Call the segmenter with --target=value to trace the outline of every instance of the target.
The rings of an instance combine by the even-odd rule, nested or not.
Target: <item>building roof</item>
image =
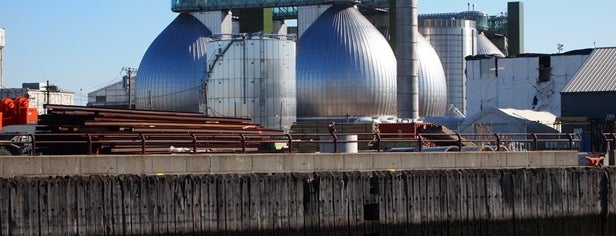
[[[616,48],[597,48],[592,53],[580,69],[562,91],[562,93],[591,92],[599,92],[616,91]]]
[[[520,133],[532,132],[533,133],[548,133],[559,132],[554,127],[556,116],[549,112],[542,111],[524,110],[508,108],[501,108],[489,107],[474,115],[469,117],[463,122],[461,123],[458,131],[464,133],[468,133],[472,132],[473,128],[476,124],[483,124],[491,126],[491,132]]]

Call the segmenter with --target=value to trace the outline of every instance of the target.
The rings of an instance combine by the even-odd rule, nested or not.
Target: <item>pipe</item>
[[[410,118],[415,119],[419,118],[419,104],[418,57],[417,51],[418,45],[417,37],[418,31],[418,21],[417,4],[418,0],[401,0],[396,2],[396,22],[395,26],[396,34],[395,39],[397,62],[397,103],[398,117],[403,118]]]

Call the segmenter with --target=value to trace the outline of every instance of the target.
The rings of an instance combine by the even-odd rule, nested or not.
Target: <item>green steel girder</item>
[[[358,4],[362,7],[369,8],[388,8],[389,4],[389,0],[171,0],[171,7],[172,11],[177,12],[211,11],[218,10],[240,9],[245,8],[257,8],[280,7],[288,7],[312,5],[335,4]]]

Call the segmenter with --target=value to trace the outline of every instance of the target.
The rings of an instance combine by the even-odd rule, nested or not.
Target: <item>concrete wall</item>
[[[564,167],[579,166],[577,151],[541,151],[539,152],[439,152],[423,153],[356,153],[352,154],[332,153],[324,153],[310,154],[306,153],[290,154],[228,154],[196,155],[188,154],[166,155],[141,155],[59,156],[13,156],[0,158],[0,177],[25,176],[63,176],[86,175],[115,175],[128,174],[145,175],[168,174],[210,174],[233,173],[269,173],[335,171],[367,171],[464,168],[516,168],[539,167]]]
[[[290,173],[258,174],[178,175],[151,176],[141,175],[50,177],[24,177],[0,178],[0,235],[187,235],[192,233],[223,235],[516,235],[612,235],[616,230],[616,194],[611,190],[616,188],[616,168],[577,167],[572,168],[457,169],[435,170]]]

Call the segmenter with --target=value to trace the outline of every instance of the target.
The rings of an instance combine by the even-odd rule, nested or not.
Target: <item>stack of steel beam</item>
[[[231,152],[257,145],[245,145],[247,137],[266,139],[270,136],[279,136],[284,134],[279,130],[266,129],[247,118],[209,117],[199,113],[155,111],[149,110],[135,110],[59,105],[47,105],[47,114],[41,115],[35,136],[37,151],[44,154],[76,154],[101,153],[167,153],[183,150],[187,152]]]

